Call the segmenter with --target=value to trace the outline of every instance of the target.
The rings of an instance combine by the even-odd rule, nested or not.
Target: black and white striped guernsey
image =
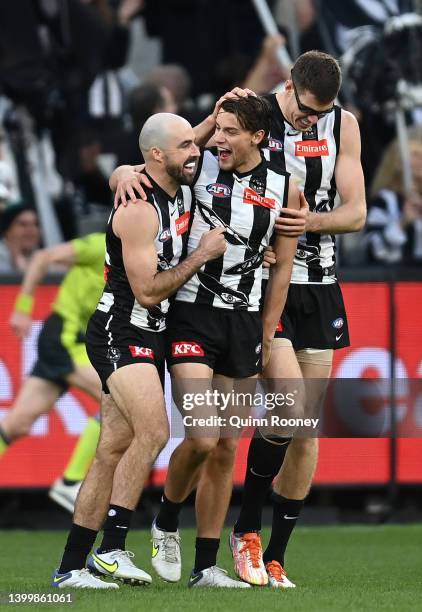
[[[112,222],[115,212],[114,208],[109,219],[106,235],[105,289],[97,307],[98,310],[118,316],[125,321],[145,330],[153,332],[160,332],[164,330],[169,303],[167,299],[155,306],[147,309],[138,303],[133,293],[126,274],[123,261],[121,240],[113,233]],[[149,177],[154,189],[145,189],[148,201],[153,205],[157,213],[159,224],[159,228],[154,242],[157,254],[157,273],[176,266],[186,250],[190,216],[193,195],[190,187],[184,186],[179,188],[173,199],[166,192]],[[138,207],[143,203],[137,203]]]
[[[272,169],[271,163],[262,158],[261,163],[253,170],[243,173],[225,171],[220,169],[217,158],[206,150],[201,158],[194,190],[196,199],[192,224],[188,241],[188,254],[196,248],[203,233],[217,227],[226,227],[225,237],[227,242],[227,249],[224,255],[205,264],[177,293],[176,300],[207,305],[219,308],[258,311],[261,297],[262,265],[264,248],[269,244],[273,231],[275,219],[280,213],[281,208],[287,204],[289,179],[287,172]]]
[[[280,108],[275,93],[265,96],[272,108],[272,125],[268,148],[263,152],[273,167],[290,172],[291,178],[304,193],[312,212],[327,212],[332,211],[336,194],[336,186],[334,173],[340,142],[341,109],[336,106],[334,111],[321,118],[310,132],[301,132],[294,129],[285,119]],[[316,283],[323,284],[336,282],[335,269],[335,235],[323,235],[307,232],[300,237],[293,267],[291,282],[299,284]]]

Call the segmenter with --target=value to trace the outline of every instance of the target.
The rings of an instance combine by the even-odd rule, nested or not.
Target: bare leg
[[[198,537],[205,538],[220,538],[231,497],[233,485],[232,477],[238,439],[222,438],[207,459],[203,468],[198,485],[196,496],[196,512]]]
[[[169,430],[162,389],[156,368],[148,364],[136,364],[120,369],[109,378],[108,383],[110,390],[126,420],[129,424],[132,437],[130,444],[121,459],[114,473],[113,488],[111,503],[133,510],[137,504],[143,488],[156,458],[168,440]]]
[[[83,568],[89,551],[103,522],[110,503],[114,477],[121,483],[121,499],[117,499],[126,530],[129,526],[131,510],[136,504],[147,476],[156,457],[168,439],[168,426],[162,389],[157,370],[152,364],[139,363],[126,366],[113,372],[107,381],[111,396],[102,396],[102,428],[96,455],[78,495],[74,517],[59,570],[60,574]],[[107,554],[109,549],[113,555],[123,555],[125,536],[116,538],[114,531],[120,531],[112,520],[113,515],[109,513],[105,529],[105,536],[101,545],[105,550],[92,554],[91,560],[97,571],[108,574],[110,569],[105,564],[116,556],[101,560],[98,555]],[[127,561],[120,560],[112,574],[118,578],[144,583],[151,581],[151,577]],[[96,588],[104,588],[100,583],[96,583]]]
[[[111,396],[103,394],[101,405],[102,422],[100,438],[95,457],[84,480],[75,504],[74,523],[96,531],[101,527],[109,505],[113,482],[114,473],[119,461],[130,443],[133,435],[132,431]]]
[[[291,536],[303,505],[303,501],[309,491],[317,462],[318,446],[318,439],[310,437],[302,437],[298,434],[294,437],[289,447],[281,469],[274,482],[273,515],[270,540],[263,556],[264,562],[269,564],[270,572],[276,572],[273,576],[280,584],[288,587],[292,585],[279,569],[279,565],[285,567],[285,553]],[[306,416],[315,416],[319,414],[321,401],[325,392],[327,381],[330,375],[332,351],[313,353],[302,351],[298,353],[298,358],[306,385],[306,395],[305,412]]]
[[[302,378],[302,373],[294,350],[289,340],[281,339],[275,339],[273,343],[270,361],[267,366],[264,373],[265,377],[271,379],[291,379]]]
[[[274,482],[274,491],[288,499],[303,500],[308,494],[316,467],[318,456],[318,440],[314,438],[306,438],[294,437],[288,448],[282,467]],[[331,366],[301,363],[302,374],[305,380],[311,380],[311,384],[308,389],[305,413],[313,415],[318,414],[321,402],[323,398],[331,371]],[[316,379],[313,385],[312,379]]]
[[[198,537],[209,538],[220,538],[231,497],[233,482],[233,470],[238,440],[243,430],[228,426],[221,431],[221,436],[217,445],[207,458],[199,479],[196,497],[196,511],[198,531]],[[214,388],[218,389],[221,394],[227,394],[231,391],[253,395],[256,389],[257,377],[235,380],[217,374],[213,379]],[[232,405],[228,406],[224,414],[228,424],[232,415],[247,417],[250,412],[249,404],[245,406],[238,406]]]
[[[314,438],[294,438],[291,442],[281,469],[279,473],[276,477],[273,484],[274,491],[278,494],[288,499],[302,500],[308,495],[317,463],[318,453],[318,439]]]
[[[269,425],[266,427],[262,426],[250,441],[241,509],[233,530],[238,533],[247,533],[261,530],[262,509],[271,487],[271,483],[282,465],[294,428],[288,429]],[[292,383],[298,389],[303,387],[302,375],[296,356],[290,341],[286,339],[274,339],[270,361],[264,373],[266,378],[261,381],[266,393],[284,393],[291,391]],[[277,406],[271,412],[267,411],[266,417],[274,415],[284,418],[300,415],[291,413],[303,407],[302,393],[297,393],[294,407]]]
[[[209,454],[217,444],[219,432],[207,427],[207,438],[196,428],[186,428],[186,437],[180,445],[173,451],[169,465],[164,492],[167,499],[173,502],[180,503],[184,501],[193,489],[198,479],[198,472]],[[172,366],[172,374],[177,385],[177,395],[174,400],[182,412],[181,396],[185,392],[192,392],[192,384],[189,380],[200,379],[197,386],[195,384],[195,392],[204,392],[211,387],[212,370],[204,364],[186,364]],[[200,408],[195,408],[191,414],[196,417],[206,417],[213,413],[211,407],[207,406]],[[184,380],[188,381],[184,387]]]
[[[59,397],[61,393],[60,387],[53,383],[38,377],[30,376],[23,384],[12,407],[8,412],[6,416],[1,423],[1,427],[9,440],[14,441],[24,436],[29,434],[31,427],[38,417],[49,412]]]
[[[74,371],[66,377],[68,384],[84,391],[99,402],[101,398],[101,383],[98,375],[94,368],[88,365],[89,366],[76,366]]]

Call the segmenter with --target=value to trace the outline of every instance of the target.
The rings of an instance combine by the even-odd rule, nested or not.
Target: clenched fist
[[[224,254],[227,248],[227,244],[224,235],[226,229],[219,227],[211,230],[203,234],[198,245],[198,249],[203,253],[205,261],[214,259]]]

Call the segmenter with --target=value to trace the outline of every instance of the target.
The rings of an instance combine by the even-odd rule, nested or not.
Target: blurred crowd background
[[[339,247],[340,266],[409,265],[422,262],[422,1],[403,0],[272,0],[268,3],[278,25],[279,34],[265,34],[252,0],[18,0],[0,3],[0,275],[23,272],[34,250],[103,228],[111,200],[107,177],[116,164],[141,162],[137,140],[142,125],[151,114],[161,111],[177,112],[195,124],[208,114],[219,96],[237,84],[263,94],[282,86],[291,68],[280,60],[279,48],[285,47],[293,61],[300,53],[312,49],[323,49],[339,58],[345,75],[339,103],[357,115],[362,133],[362,156],[369,207],[367,228],[360,236],[344,237]],[[397,131],[400,121],[405,148],[399,146]]]

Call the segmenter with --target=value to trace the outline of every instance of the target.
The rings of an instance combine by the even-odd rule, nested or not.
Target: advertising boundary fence
[[[341,361],[344,356],[351,358],[353,351],[365,353],[366,340],[375,352],[385,349],[388,361],[390,420],[390,437],[375,439],[321,439],[321,455],[315,482],[322,485],[381,485],[388,490],[390,500],[394,503],[399,485],[422,483],[422,470],[417,468],[417,459],[422,465],[422,439],[401,439],[397,437],[397,421],[400,410],[396,380],[405,373],[409,378],[422,378],[422,314],[419,307],[422,297],[422,274],[408,270],[392,269],[386,272],[382,270],[350,271],[343,273],[342,285],[351,329],[352,348],[339,351],[334,363],[333,374],[341,370]],[[18,442],[0,461],[4,464],[0,473],[0,488],[46,487],[60,474],[76,440],[84,417],[95,413],[96,405],[82,394],[75,392],[72,396],[72,406],[58,408],[38,425],[38,431],[27,440]],[[28,371],[28,356],[34,349],[34,337],[26,342],[26,349],[21,350],[18,339],[11,339],[12,333],[8,328],[8,320],[20,280],[10,277],[0,281],[0,296],[2,307],[0,318],[0,336],[3,340],[0,349],[0,414],[8,407],[20,384],[24,373]],[[34,320],[41,322],[48,313],[57,285],[57,278],[50,280],[38,289]],[[151,476],[151,485],[162,486],[171,446],[161,457]],[[243,478],[248,440],[242,440],[235,476],[235,484],[241,485]],[[43,431],[54,432],[51,444],[42,438]],[[71,409],[75,411],[73,424],[65,419]],[[372,323],[368,328],[360,329],[365,316]],[[369,327],[373,328],[373,339],[368,337]],[[9,339],[9,345],[5,346],[4,339]],[[81,414],[80,407],[86,412]]]

